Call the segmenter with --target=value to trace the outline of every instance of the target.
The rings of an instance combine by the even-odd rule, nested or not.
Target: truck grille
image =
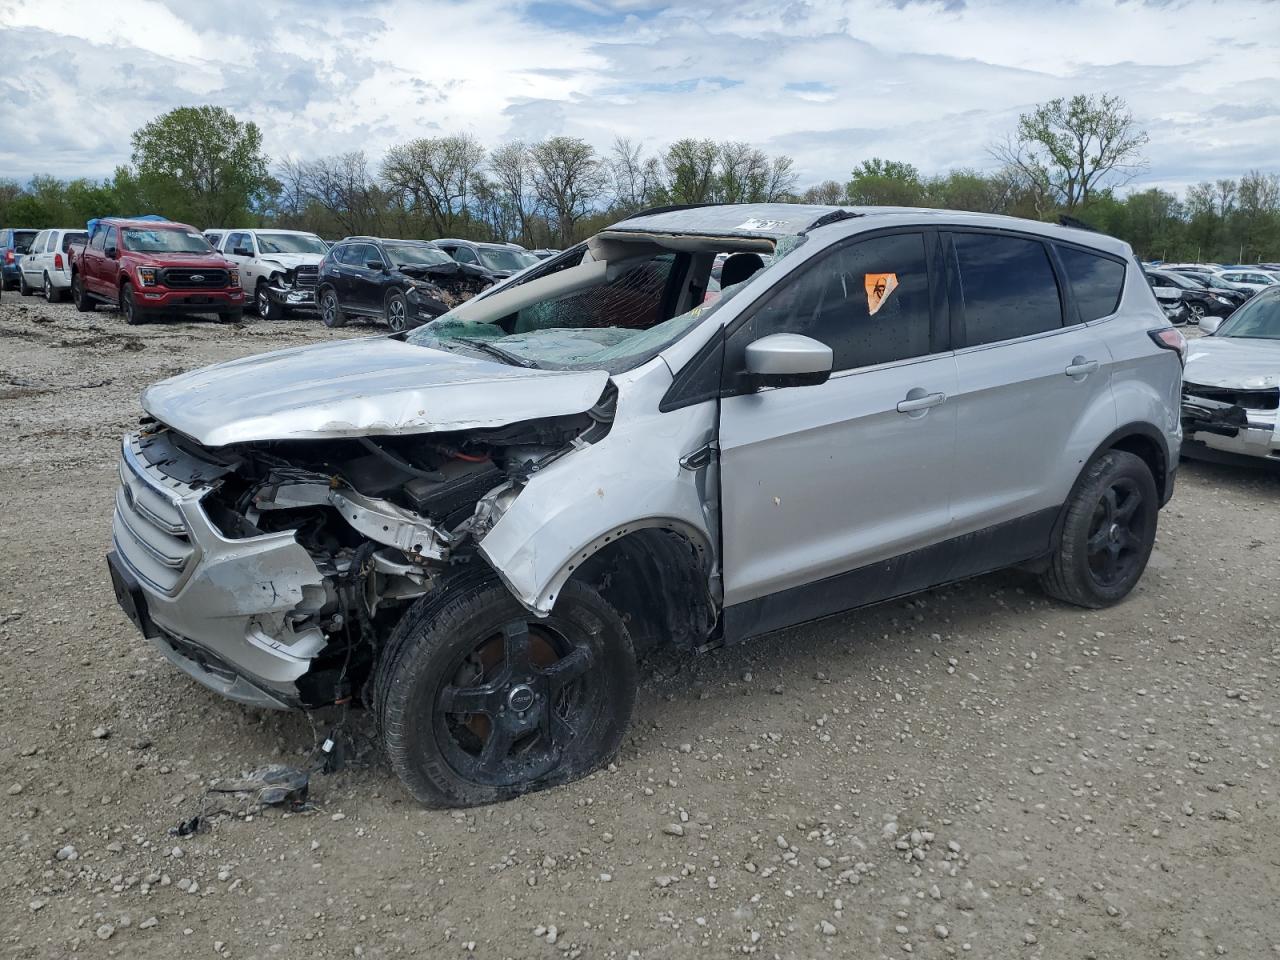
[[[135,573],[160,592],[172,596],[179,590],[196,557],[186,523],[174,497],[143,472],[135,447],[127,451],[120,464],[120,487],[117,492],[113,534],[117,550]],[[134,445],[132,438],[127,443]]]
[[[170,268],[163,271],[161,281],[164,286],[173,289],[221,289],[227,287],[229,280],[228,272],[220,268]]]
[[[318,277],[318,265],[301,265],[295,269],[295,286],[301,288],[313,288],[316,286]]]
[[[1280,388],[1240,389],[1217,387],[1184,382],[1183,389],[1184,398],[1188,396],[1205,398],[1253,410],[1275,410],[1280,408]]]

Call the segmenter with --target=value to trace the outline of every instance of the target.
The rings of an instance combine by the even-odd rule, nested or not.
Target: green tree
[[[1078,95],[1068,99],[1056,98],[1021,116],[1015,134],[990,148],[994,156],[1005,164],[1019,171],[1047,197],[1069,211],[1088,202],[1091,193],[1105,185],[1127,182],[1146,164],[1141,151],[1150,138],[1138,126],[1124,100],[1118,96],[1104,94],[1097,97]]]
[[[873,158],[865,160],[854,170],[846,188],[849,203],[860,205],[916,206],[923,202],[925,191],[918,169],[909,163]]]
[[[262,152],[262,134],[254,122],[241,122],[225,108],[212,106],[180,107],[151,121],[132,135],[133,169],[122,178],[118,170],[117,178],[135,186],[138,199],[154,212],[201,227],[242,224],[252,211],[278,187],[268,173],[268,160]]]

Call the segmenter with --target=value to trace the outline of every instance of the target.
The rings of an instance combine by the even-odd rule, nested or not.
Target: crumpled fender
[[[551,611],[561,588],[583,561],[618,538],[642,528],[666,527],[684,535],[703,553],[708,569],[714,562],[714,518],[707,515],[718,501],[715,459],[695,470],[680,466],[680,458],[705,446],[714,438],[715,404],[710,402],[666,413],[657,412],[658,398],[672,380],[664,365],[657,365],[631,383],[619,383],[619,400],[613,429],[602,441],[569,453],[533,475],[478,545],[480,553],[493,567],[517,599],[532,612],[543,617]]]

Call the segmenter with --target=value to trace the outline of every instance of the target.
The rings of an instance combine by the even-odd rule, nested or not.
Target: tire
[[[440,590],[418,601],[404,616],[382,652],[372,680],[372,701],[383,745],[392,768],[415,798],[431,807],[471,806],[504,800],[582,777],[615,756],[627,728],[637,690],[638,674],[631,638],[619,614],[592,588],[574,581],[565,585],[551,615],[544,620],[532,617],[490,571],[474,569],[444,584]]]
[[[1053,598],[1079,606],[1094,609],[1110,606],[1127,596],[1144,571],[1154,543],[1160,499],[1151,470],[1142,459],[1126,451],[1110,450],[1092,463],[1077,483],[1066,506],[1060,540],[1041,579],[1042,588]]]
[[[19,270],[18,279],[18,287],[20,295],[26,297],[34,296],[36,290],[27,284],[24,271]]]
[[[389,328],[394,332],[402,332],[409,328],[407,301],[403,293],[397,291],[390,294],[386,299],[384,306],[384,318]]]
[[[46,273],[43,278],[43,294],[47,303],[55,303],[60,302],[63,298],[63,291],[53,286],[50,276]]]
[[[223,323],[238,323],[242,322],[244,313],[243,308],[238,308],[225,312],[219,313],[219,321]]]
[[[1203,305],[1196,303],[1189,304],[1190,315],[1189,320],[1190,324],[1198,325],[1200,321],[1206,314],[1206,310]]]
[[[141,310],[137,307],[134,297],[132,284],[127,281],[121,286],[120,297],[120,309],[128,325],[140,325],[146,322],[146,318]]]
[[[260,281],[256,288],[254,301],[256,310],[260,318],[265,321],[276,321],[285,319],[287,314],[286,307],[273,301],[267,292],[267,285],[266,281]]]
[[[83,281],[79,273],[74,273],[72,279],[72,298],[78,311],[82,313],[90,313],[95,311],[95,303],[84,287]]]
[[[332,288],[326,288],[320,293],[319,304],[319,311],[322,321],[326,327],[333,328],[344,327],[348,319],[341,309],[336,293]]]

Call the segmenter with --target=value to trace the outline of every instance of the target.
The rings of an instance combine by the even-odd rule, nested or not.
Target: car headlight
[[[240,275],[238,269],[231,269],[229,272],[229,285],[232,287],[240,287]]]
[[[158,282],[158,270],[153,267],[139,267],[137,270],[139,280],[142,286],[147,287],[156,286]]]
[[[1214,299],[1221,304],[1230,306],[1232,303],[1232,301],[1224,297],[1220,296],[1215,296]]]

